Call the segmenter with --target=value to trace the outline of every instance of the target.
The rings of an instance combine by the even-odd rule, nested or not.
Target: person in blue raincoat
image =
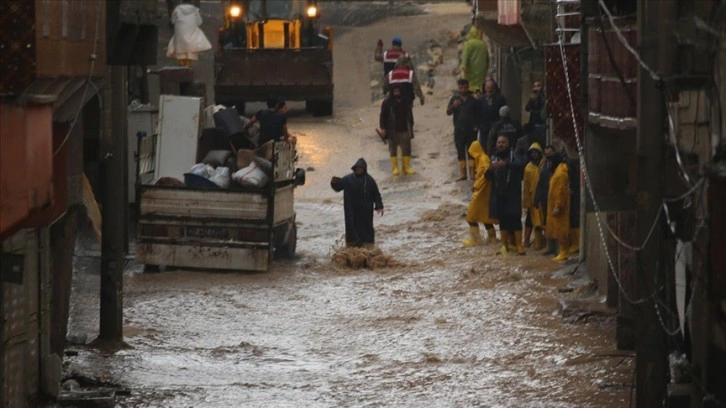
[[[381,195],[376,182],[367,172],[367,162],[361,157],[351,168],[353,172],[341,178],[333,177],[330,183],[333,190],[337,192],[344,191],[345,234],[346,246],[350,247],[373,246],[375,242],[375,232],[373,224],[374,209],[381,217],[385,213]]]

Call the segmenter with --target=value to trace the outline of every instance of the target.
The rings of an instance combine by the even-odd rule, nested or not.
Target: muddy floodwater
[[[445,215],[432,222],[431,211],[402,230],[397,223],[378,228],[393,252],[407,254],[399,259],[403,266],[370,271],[338,268],[325,259],[331,244],[315,237],[312,230],[302,227],[298,261],[276,262],[274,271],[266,274],[207,273],[194,271],[177,271],[155,274],[129,273],[126,280],[125,339],[130,347],[111,353],[85,348],[71,360],[75,370],[126,387],[130,394],[118,398],[118,406],[213,407],[238,406],[292,407],[371,406],[441,406],[615,407],[626,405],[630,383],[623,382],[622,370],[633,365],[630,356],[612,355],[611,327],[600,323],[562,324],[558,310],[557,285],[566,283],[549,277],[559,266],[534,257],[494,259],[486,246],[478,256],[452,242],[457,233],[442,231],[444,225],[460,217],[453,204],[434,213]],[[337,206],[299,205],[300,219],[318,220],[322,225],[343,210]],[[420,252],[403,249],[418,246],[420,242],[427,242]]]
[[[83,344],[69,345],[65,371],[117,389],[117,407],[590,407],[626,407],[630,400],[634,361],[631,354],[615,351],[613,318],[585,318],[575,323],[563,323],[560,300],[585,296],[588,288],[562,293],[572,277],[558,272],[563,266],[530,249],[526,256],[497,257],[495,246],[462,248],[467,228],[464,217],[472,182],[455,182],[456,162],[451,133],[451,119],[444,112],[451,90],[455,88],[456,36],[471,14],[464,2],[428,6],[427,14],[393,19],[346,31],[336,41],[336,114],[330,118],[313,118],[292,102],[289,129],[298,135],[299,167],[307,169],[308,183],[296,190],[298,241],[296,259],[275,261],[269,272],[256,274],[169,270],[149,275],[130,256],[124,282],[124,349],[106,350]],[[387,149],[374,134],[380,101],[372,99],[376,65],[370,61],[376,39],[404,35],[404,45],[425,50],[416,54],[420,65],[431,55],[435,58],[425,106],[415,105],[416,133],[413,165],[417,175],[391,177]],[[331,261],[344,232],[342,196],[329,189],[330,176],[344,176],[358,157],[365,157],[383,195],[385,216],[375,216],[377,245],[393,265],[374,269],[351,269]],[[98,294],[97,249],[78,248],[69,333],[81,343],[88,343],[98,335]]]

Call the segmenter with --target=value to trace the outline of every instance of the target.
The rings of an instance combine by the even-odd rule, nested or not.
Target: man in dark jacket
[[[488,151],[496,151],[495,145],[499,136],[504,135],[508,137],[510,147],[515,148],[518,141],[523,135],[523,131],[520,122],[511,118],[509,106],[502,106],[499,111],[500,120],[498,121],[492,126],[488,140]],[[526,156],[526,153],[529,146],[526,146],[523,152],[516,152],[522,157]]]
[[[468,161],[471,174],[474,170],[474,160],[468,154],[468,149],[470,145],[477,137],[477,102],[473,95],[469,92],[469,82],[465,79],[460,79],[457,81],[458,91],[449,100],[446,112],[447,115],[453,115],[454,135],[454,141],[457,153],[457,158],[459,165],[460,175],[456,182],[468,179],[467,166]]]
[[[479,141],[481,145],[491,157],[493,150],[487,150],[489,142],[488,140],[491,128],[500,118],[499,113],[500,109],[507,104],[506,100],[501,93],[497,84],[491,77],[485,81],[483,94],[478,100],[478,119]],[[497,141],[492,140],[492,145]]]
[[[267,109],[260,110],[243,126],[246,133],[255,123],[259,123],[260,130],[257,145],[260,146],[271,140],[276,142],[282,140],[292,141],[292,137],[289,132],[287,125],[287,118],[285,114],[285,102],[275,97],[267,97]]]
[[[415,174],[415,172],[411,167],[411,149],[412,127],[411,112],[409,102],[404,98],[399,84],[394,84],[390,91],[390,97],[385,99],[382,103],[379,121],[379,135],[387,140],[388,144],[392,169],[392,176],[396,176],[400,175],[398,163],[398,149],[401,148],[402,160],[402,170],[405,175]]]
[[[331,178],[331,186],[335,192],[344,191],[344,206],[346,237],[346,246],[358,247],[362,246],[371,247],[375,242],[375,232],[373,224],[373,218],[374,210],[378,212],[381,217],[384,213],[384,209],[381,196],[376,182],[367,172],[367,162],[361,157],[352,167],[353,172],[341,178],[335,177]]]
[[[492,163],[484,176],[492,182],[492,190],[490,202],[490,218],[499,219],[502,245],[499,254],[508,255],[507,245],[510,241],[510,237],[514,236],[518,255],[524,255],[525,251],[522,242],[522,225],[521,221],[522,211],[522,182],[525,163],[515,153],[509,144],[509,138],[505,135],[500,135],[496,142],[496,151],[492,158]]]
[[[525,110],[530,113],[528,124],[531,129],[533,141],[541,144],[544,144],[546,134],[545,113],[545,105],[546,103],[541,81],[535,81],[533,85],[532,92],[528,101],[525,107]]]

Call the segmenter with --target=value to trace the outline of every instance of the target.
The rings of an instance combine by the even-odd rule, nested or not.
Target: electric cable
[[[625,93],[631,103],[635,107],[637,107],[637,103],[635,98],[630,91],[628,87],[627,82],[623,74],[615,60],[608,40],[605,34],[605,28],[602,17],[598,17],[598,21],[600,26],[600,35],[603,41],[609,61],[622,85]]]
[[[617,284],[620,292],[626,301],[634,305],[641,304],[650,300],[651,296],[638,299],[633,298],[625,289],[616,271],[617,270],[607,247],[607,243],[602,226],[601,216],[601,212],[595,198],[589,175],[584,158],[584,149],[580,139],[579,131],[577,126],[571,87],[567,65],[567,58],[564,49],[564,40],[561,34],[558,43],[560,51],[563,68],[565,76],[565,80],[574,131],[581,170],[585,181],[588,192],[591,198],[596,211],[596,222],[600,236],[600,239],[611,273]]]
[[[644,70],[648,72],[649,76],[657,83],[661,85],[668,96],[670,97],[670,93],[667,86],[661,77],[657,74],[644,62],[638,52],[634,50],[622,33],[621,29],[617,26],[609,9],[603,0],[599,0],[599,4],[604,12],[608,17],[611,26],[615,32],[617,37],[625,48],[633,55]],[[668,120],[669,130],[669,135],[673,143],[676,154],[676,160],[680,169],[681,177],[689,187],[693,187],[688,174],[683,165],[679,148],[677,142],[677,138],[676,134],[678,130],[675,125],[675,123],[668,105],[665,105]]]

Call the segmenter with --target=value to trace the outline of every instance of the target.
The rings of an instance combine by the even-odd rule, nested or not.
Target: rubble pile
[[[391,256],[385,255],[380,248],[352,247],[339,246],[333,247],[332,262],[339,267],[354,269],[375,269],[396,266],[400,266],[399,262],[394,260]]]

